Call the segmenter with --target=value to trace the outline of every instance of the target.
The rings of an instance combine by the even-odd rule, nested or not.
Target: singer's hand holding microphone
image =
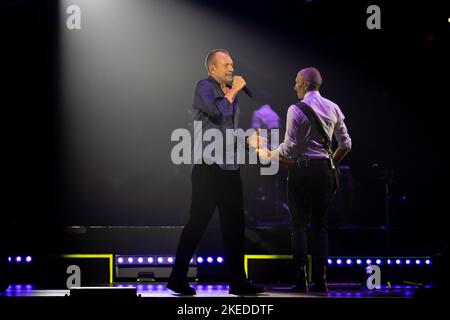
[[[232,87],[232,88],[237,90],[241,90],[245,87],[246,83],[243,77],[239,76],[233,76]]]
[[[243,90],[248,96],[253,98],[253,94],[251,90],[247,87],[246,82],[243,77],[239,76],[233,76],[232,88],[234,88],[237,90]]]

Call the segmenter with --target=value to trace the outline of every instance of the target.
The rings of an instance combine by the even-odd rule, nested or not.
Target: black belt
[[[325,164],[329,164],[331,167],[331,159],[329,158],[310,158],[308,159],[300,159],[295,161],[298,167],[308,167],[308,165]]]

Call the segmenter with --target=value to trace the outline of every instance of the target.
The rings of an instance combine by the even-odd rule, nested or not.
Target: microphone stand
[[[389,203],[390,197],[390,188],[393,182],[394,176],[394,170],[385,168],[385,167],[375,163],[372,167],[379,170],[378,175],[378,179],[384,182],[385,196],[385,260],[389,259],[390,251],[390,207]],[[390,289],[390,284],[388,280],[387,282]]]

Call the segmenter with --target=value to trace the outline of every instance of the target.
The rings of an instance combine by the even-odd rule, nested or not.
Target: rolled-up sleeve
[[[209,81],[202,80],[197,83],[194,95],[194,108],[195,108],[210,116],[215,118],[220,117],[230,117],[233,113],[233,106],[228,99],[224,97],[217,94],[213,85]]]
[[[334,129],[334,135],[337,141],[339,148],[346,150],[350,150],[352,147],[352,141],[347,128],[344,122],[345,118],[343,114],[339,108],[337,108],[337,122]]]
[[[293,158],[297,144],[297,139],[299,127],[298,124],[298,120],[295,115],[294,110],[295,106],[291,106],[288,110],[287,114],[286,129],[285,137],[283,142],[279,146],[279,151],[282,156],[286,158]]]

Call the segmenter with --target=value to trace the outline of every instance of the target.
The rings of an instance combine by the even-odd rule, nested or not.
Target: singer
[[[192,192],[191,199],[190,216],[180,238],[176,254],[176,259],[167,286],[171,290],[182,295],[196,295],[195,289],[188,284],[187,277],[189,263],[216,208],[218,209],[225,252],[224,254],[229,273],[229,293],[238,295],[245,294],[255,294],[263,292],[263,288],[252,285],[245,280],[244,263],[244,220],[242,184],[236,157],[234,162],[224,161],[220,164],[214,163],[214,159],[205,159],[201,158],[202,153],[194,152],[193,155],[200,155],[200,159],[195,159],[191,175]],[[193,105],[195,121],[201,121],[204,130],[213,128],[221,131],[225,135],[227,129],[237,129],[238,125],[239,111],[237,96],[247,82],[240,76],[234,76],[233,61],[229,52],[221,49],[216,49],[208,53],[205,62],[208,78],[199,81],[195,88]],[[200,141],[204,144],[208,144],[197,136],[202,134],[194,129],[194,141]],[[232,142],[224,148],[234,148],[236,142]]]

